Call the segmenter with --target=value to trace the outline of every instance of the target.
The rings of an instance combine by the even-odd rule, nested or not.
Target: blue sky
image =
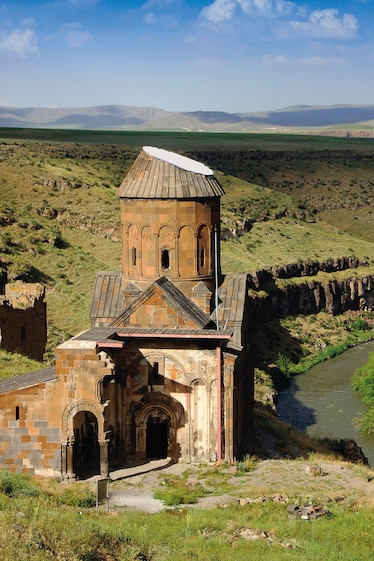
[[[76,107],[115,104],[156,107],[172,111],[221,110],[231,112],[253,112],[281,108],[293,105],[374,104],[374,13],[372,0],[325,0],[298,2],[282,0],[149,0],[144,2],[111,0],[0,0],[0,105],[20,107]]]

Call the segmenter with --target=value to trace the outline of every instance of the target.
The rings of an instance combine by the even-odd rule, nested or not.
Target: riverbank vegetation
[[[349,348],[374,338],[374,319],[371,312],[356,312],[350,311],[343,314],[335,316],[322,311],[318,314],[291,316],[267,322],[263,322],[256,326],[256,350],[255,377],[256,399],[262,404],[275,405],[277,392],[283,389],[288,385],[290,378],[298,374],[305,372],[315,365],[340,354]]]
[[[374,353],[370,353],[368,362],[362,367],[355,371],[352,381],[352,386],[360,395],[363,402],[368,405],[368,409],[362,413],[362,417],[357,419],[357,424],[361,431],[366,434],[374,434]]]

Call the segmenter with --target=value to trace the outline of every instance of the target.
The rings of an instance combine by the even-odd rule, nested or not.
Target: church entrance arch
[[[168,447],[170,428],[170,416],[165,411],[155,408],[148,416],[146,423],[146,455],[148,459],[159,459],[168,457]]]
[[[73,423],[74,440],[73,445],[73,472],[80,478],[85,478],[100,474],[100,451],[98,439],[98,424],[97,419],[93,413],[89,411],[80,411],[74,416]]]
[[[172,410],[164,404],[157,403],[153,402],[142,407],[136,414],[135,422],[136,430],[136,457],[140,459],[159,459],[169,457],[173,459],[177,459],[176,448],[177,450],[176,439],[177,426],[175,415]]]
[[[62,417],[61,470],[63,477],[72,478],[87,478],[95,475],[108,476],[108,454],[109,432],[104,430],[104,424],[103,407],[89,400],[73,404],[65,409]]]

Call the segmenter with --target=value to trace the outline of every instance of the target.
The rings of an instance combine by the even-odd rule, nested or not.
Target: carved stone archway
[[[104,430],[104,407],[90,400],[83,400],[69,405],[64,411],[62,417],[62,431],[61,454],[61,472],[63,477],[70,478],[75,478],[74,467],[74,450],[76,442],[76,419],[80,418],[82,422],[95,425],[95,443],[97,438],[100,459],[99,468],[100,474],[103,478],[108,476],[108,441],[107,434]]]
[[[148,435],[148,443],[147,440],[147,431],[152,431],[154,437],[162,440],[159,444],[159,453],[158,457],[169,457],[172,461],[177,461],[179,457],[179,447],[177,441],[177,430],[180,425],[178,422],[178,416],[170,405],[158,401],[154,401],[144,405],[135,412],[135,454],[137,459],[142,460],[146,459],[151,452],[153,458],[157,457],[157,441],[151,448]],[[159,429],[156,429],[157,425],[159,425]]]

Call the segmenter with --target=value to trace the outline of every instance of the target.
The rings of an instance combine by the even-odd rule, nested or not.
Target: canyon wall
[[[374,310],[374,274],[360,275],[354,268],[361,264],[356,259],[347,257],[330,261],[326,263],[310,262],[293,264],[264,271],[259,271],[249,276],[251,318],[265,321],[289,315],[312,314],[324,311],[334,315],[340,314],[347,310]],[[347,274],[345,278],[319,281],[308,277],[315,276],[319,271],[328,272],[333,272],[346,270]],[[291,279],[296,279],[293,283]]]

